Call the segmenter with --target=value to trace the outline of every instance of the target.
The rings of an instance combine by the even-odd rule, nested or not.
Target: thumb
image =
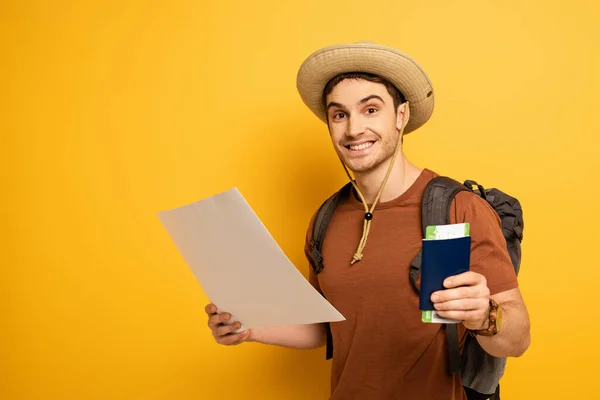
[[[242,337],[242,341],[246,342],[248,341],[252,341],[255,339],[253,334],[253,330],[252,329],[248,329],[244,332],[244,336]]]

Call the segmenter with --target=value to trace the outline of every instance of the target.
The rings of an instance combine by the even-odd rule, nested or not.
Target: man
[[[217,342],[227,346],[249,341],[305,349],[316,348],[325,345],[328,329],[331,334],[334,351],[331,380],[331,399],[464,399],[465,395],[459,375],[449,375],[444,325],[421,323],[418,297],[408,282],[409,265],[421,246],[421,202],[427,182],[438,174],[415,166],[402,153],[403,136],[425,124],[433,112],[433,87],[423,69],[411,58],[398,50],[370,43],[328,46],[310,55],[300,68],[297,84],[302,100],[328,127],[333,146],[349,176],[348,168],[354,175],[353,191],[342,198],[329,225],[322,252],[327,267],[318,275],[310,271],[310,282],[320,292],[346,317],[346,321],[335,323],[252,329],[238,334],[232,333],[239,325],[226,325],[229,313],[216,314],[216,307],[211,304],[206,307],[210,327]],[[482,198],[470,192],[460,192],[451,206],[451,223],[467,222],[471,224],[472,249],[470,271],[447,279],[444,290],[434,293],[431,298],[440,316],[460,320],[459,333],[462,343],[470,330],[488,354],[500,357],[517,357],[523,354],[530,342],[528,315],[517,285],[517,280],[499,225],[498,215]],[[489,327],[492,304],[497,304],[503,315],[501,329],[492,336],[478,335]],[[314,215],[306,235],[309,244]]]

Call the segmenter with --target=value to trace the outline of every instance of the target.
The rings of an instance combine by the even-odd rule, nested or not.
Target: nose
[[[365,131],[365,127],[363,121],[360,117],[354,116],[349,116],[347,125],[346,136],[350,138],[355,138],[361,136]]]

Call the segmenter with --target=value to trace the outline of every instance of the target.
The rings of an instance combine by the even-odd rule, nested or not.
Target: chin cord
[[[354,188],[358,194],[365,209],[365,214],[363,224],[363,233],[358,247],[351,261],[351,265],[363,258],[363,252],[366,246],[368,236],[370,229],[373,216],[373,212],[390,175],[395,162],[395,160],[401,146],[404,129],[406,125],[403,118],[397,145],[392,157],[386,174],[375,199],[370,209],[369,208],[367,203],[359,189],[355,181],[352,177],[346,165],[342,162],[344,169]],[[409,105],[407,101],[404,109],[408,109]]]

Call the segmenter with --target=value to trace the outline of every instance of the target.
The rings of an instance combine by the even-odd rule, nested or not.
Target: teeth
[[[360,150],[365,149],[372,146],[373,144],[373,142],[369,142],[358,145],[352,145],[348,147],[352,150]]]

